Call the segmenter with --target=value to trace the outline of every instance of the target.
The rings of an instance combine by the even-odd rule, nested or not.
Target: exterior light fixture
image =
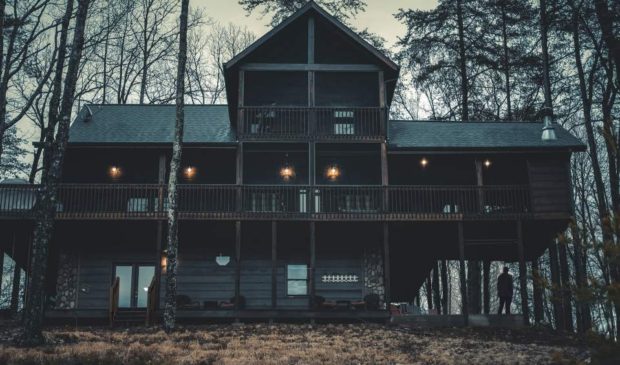
[[[325,171],[325,177],[330,181],[334,182],[338,180],[341,175],[341,171],[337,164],[332,164],[327,167]]]
[[[122,169],[118,166],[111,166],[109,169],[108,173],[111,179],[114,180],[118,180],[122,175]]]
[[[284,165],[280,170],[280,177],[281,177],[283,181],[288,182],[294,179],[295,177],[295,172],[294,167],[289,164],[288,161],[288,154],[286,154],[286,159]]]
[[[491,160],[487,159],[484,162],[484,166],[487,168],[489,168],[492,164]]]
[[[197,173],[197,169],[195,167],[191,166],[188,166],[183,169],[183,174],[186,180],[191,181],[194,179]]]
[[[225,266],[229,264],[230,260],[230,256],[224,256],[220,253],[216,258],[216,263],[220,266]]]
[[[160,262],[162,274],[166,272],[167,264],[167,252],[168,251],[164,250],[161,255],[161,262]]]
[[[424,157],[420,160],[420,164],[422,168],[425,168],[428,164],[429,163],[427,159]]]

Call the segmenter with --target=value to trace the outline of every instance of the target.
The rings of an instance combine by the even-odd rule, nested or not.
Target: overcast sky
[[[438,0],[367,0],[367,7],[365,12],[358,15],[352,22],[358,29],[368,28],[372,32],[380,35],[390,42],[390,47],[396,41],[398,36],[402,36],[406,28],[393,17],[399,8],[430,9],[435,8]],[[244,25],[259,37],[268,31],[267,23],[271,20],[269,17],[262,18],[259,10],[248,17],[245,12],[239,4],[237,0],[189,0],[192,6],[204,8],[208,16],[222,23],[232,22],[239,25]]]

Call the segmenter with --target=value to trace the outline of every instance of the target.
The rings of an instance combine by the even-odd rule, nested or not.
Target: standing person
[[[503,273],[498,276],[497,283],[497,289],[499,301],[499,307],[498,314],[502,315],[502,310],[505,305],[506,311],[505,309],[506,314],[510,315],[510,309],[513,293],[513,275],[509,274],[509,270],[508,266],[503,268]]]

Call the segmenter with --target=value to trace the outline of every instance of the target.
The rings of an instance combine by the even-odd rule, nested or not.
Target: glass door
[[[155,274],[155,265],[129,264],[125,265],[115,265],[115,277],[119,277],[119,297],[118,301],[119,308],[147,308],[148,289]]]

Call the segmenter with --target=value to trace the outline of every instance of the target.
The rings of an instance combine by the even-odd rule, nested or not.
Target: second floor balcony
[[[537,214],[554,214],[558,216],[569,216],[569,208],[551,212],[536,203],[530,187],[522,185],[506,186],[339,186],[322,185],[314,186],[291,185],[179,185],[178,210],[180,219],[269,219],[288,220],[292,219],[329,220],[442,220],[465,219],[509,219],[533,217]],[[56,215],[58,219],[166,219],[167,204],[167,189],[165,185],[139,184],[61,184]],[[0,185],[0,217],[32,218],[37,189],[37,185]]]
[[[241,107],[238,111],[237,135],[240,140],[341,140],[364,141],[380,141],[386,138],[386,109],[378,107],[262,107]]]

